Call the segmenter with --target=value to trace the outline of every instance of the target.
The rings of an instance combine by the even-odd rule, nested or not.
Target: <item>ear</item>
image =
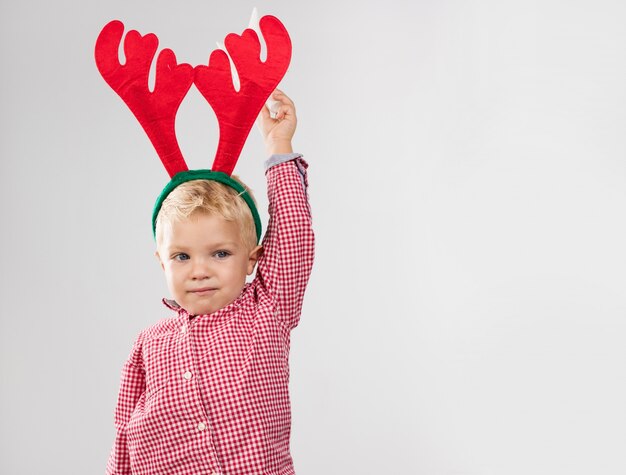
[[[155,252],[155,256],[157,260],[164,271],[164,265],[159,253],[157,249]]]
[[[260,258],[263,253],[263,247],[259,245],[250,251],[248,260],[247,269],[247,275],[251,275],[258,260]]]

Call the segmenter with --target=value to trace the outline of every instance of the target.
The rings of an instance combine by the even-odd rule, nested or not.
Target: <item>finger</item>
[[[284,106],[280,106],[278,110],[277,109],[276,118],[278,120],[282,120],[287,115],[287,111],[285,110]]]
[[[289,105],[294,106],[294,103],[285,93],[278,89],[276,89],[272,95],[273,99]]]
[[[295,117],[295,109],[290,105],[281,105],[277,112],[276,119],[280,119],[281,120],[287,118],[291,118]]]

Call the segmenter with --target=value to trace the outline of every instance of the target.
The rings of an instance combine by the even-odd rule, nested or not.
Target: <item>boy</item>
[[[290,331],[298,324],[305,287],[312,267],[314,239],[307,196],[306,164],[299,155],[292,153],[291,142],[296,126],[295,104],[283,93],[277,90],[272,97],[281,104],[274,120],[265,106],[260,116],[260,123],[269,159],[266,164],[270,218],[262,246],[258,246],[253,219],[249,208],[233,189],[216,182],[194,180],[178,186],[165,200],[157,218],[157,255],[174,300],[162,300],[175,314],[140,333],[124,366],[115,415],[116,437],[107,466],[107,474],[225,474],[286,475],[295,473],[289,449],[290,425],[290,404],[288,391]],[[256,264],[258,273],[250,284],[244,282],[253,271]]]

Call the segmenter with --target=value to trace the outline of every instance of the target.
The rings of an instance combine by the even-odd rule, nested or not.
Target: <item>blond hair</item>
[[[164,225],[191,217],[194,213],[205,213],[211,215],[218,215],[229,221],[236,222],[240,230],[242,241],[247,248],[252,249],[257,245],[257,239],[256,228],[252,214],[248,205],[237,190],[227,185],[217,181],[202,179],[186,181],[177,186],[167,197],[163,202],[156,219],[156,239],[158,246],[161,242]],[[243,186],[256,205],[256,201],[249,188],[235,176],[230,177]]]

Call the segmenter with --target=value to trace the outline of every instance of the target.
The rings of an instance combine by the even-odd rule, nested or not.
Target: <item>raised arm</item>
[[[271,156],[268,162],[267,179],[270,217],[267,230],[263,240],[263,256],[259,259],[257,275],[275,303],[277,318],[282,321],[291,329],[298,324],[305,290],[312,268],[314,253],[314,237],[307,191],[308,184],[306,170],[308,166],[299,154],[292,154],[291,141],[296,125],[295,108],[292,101],[279,90],[272,97],[280,103],[275,118],[271,117],[268,109],[264,107],[261,116],[261,126],[267,150]]]

